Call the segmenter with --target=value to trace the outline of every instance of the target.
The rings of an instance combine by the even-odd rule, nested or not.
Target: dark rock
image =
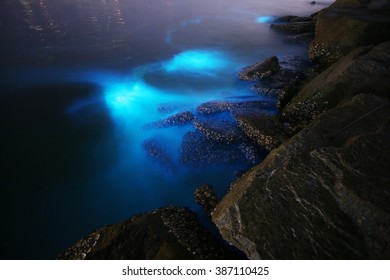
[[[207,139],[228,144],[236,143],[240,141],[244,138],[242,131],[238,128],[237,124],[231,121],[225,119],[219,120],[221,119],[211,119],[203,120],[195,119],[193,122],[193,126],[204,135]]]
[[[283,16],[275,19],[274,22],[275,23],[281,23],[290,22],[294,19],[298,17],[299,16],[290,15],[286,15],[288,16]]]
[[[314,5],[316,4],[316,1],[313,1],[309,4]]]
[[[194,194],[195,202],[200,205],[201,205],[204,210],[211,219],[211,215],[215,208],[218,203],[218,200],[216,195],[212,187],[213,186],[211,186],[207,184],[204,184],[195,190]]]
[[[288,43],[301,44],[309,44],[314,38],[315,37],[314,32],[309,32],[307,33],[306,33],[295,35],[286,36],[286,38],[284,38],[284,41]]]
[[[370,0],[338,0],[334,2],[330,7],[335,8],[362,8],[367,7],[367,5],[372,1]]]
[[[386,42],[374,47],[365,47],[356,49],[317,76],[304,86],[296,96],[283,110],[283,118],[290,123],[296,123],[310,121],[315,118],[318,114],[336,106],[342,99],[364,92],[370,92],[384,96],[390,96],[390,61],[390,42]]]
[[[321,115],[309,125],[269,154],[263,162],[248,172],[234,184],[229,192],[217,206],[212,216],[224,239],[244,252],[252,259],[390,259],[390,195],[389,188],[390,152],[388,145],[390,138],[390,119],[389,100],[383,97],[365,94],[346,99],[337,107]]]
[[[310,21],[308,22],[299,22],[279,23],[271,24],[271,28],[278,31],[291,34],[295,34],[314,33],[315,29],[315,21]]]
[[[230,107],[230,103],[225,101],[211,101],[203,103],[196,108],[196,111],[201,114],[206,114],[204,115],[219,113],[228,111]]]
[[[250,66],[246,67],[241,70],[239,74],[239,78],[246,81],[253,81],[268,77],[276,73],[280,70],[280,66],[278,62],[278,58],[275,56],[268,58],[262,62],[256,63]]]
[[[309,60],[318,62],[324,66],[328,66],[335,62],[343,56],[347,54],[355,48],[367,45],[375,45],[390,40],[390,9],[376,9],[376,10],[364,8],[370,1],[344,1],[338,0],[331,6],[319,12],[316,25],[316,34],[315,38],[311,43],[309,47]]]
[[[244,156],[247,162],[251,164],[257,164],[262,161],[265,157],[266,153],[266,150],[251,140],[246,140],[239,144],[239,149]]]
[[[288,104],[301,88],[303,82],[307,79],[308,75],[309,69],[311,69],[311,64],[306,60],[300,57],[295,56],[291,56],[282,58],[279,62],[281,69],[278,73],[269,77],[263,79],[253,86],[252,89],[262,95],[265,95],[271,97],[277,97],[277,101],[276,108],[280,111]]]
[[[235,112],[234,116],[238,122],[239,126],[244,132],[247,136],[259,145],[269,151],[281,144],[288,137],[285,126],[280,122],[276,116],[267,114],[261,110],[242,110],[241,112],[239,111]]]
[[[190,123],[194,118],[193,114],[190,112],[183,112],[176,114],[169,117],[165,119],[161,120],[148,124],[147,123],[147,127],[158,128],[164,128],[169,127],[182,125]]]
[[[197,218],[195,213],[188,209],[171,206],[169,207],[161,208],[145,214],[136,216],[128,220],[121,223],[106,226],[91,234],[74,245],[61,254],[57,259],[90,259],[117,260],[126,259],[130,260],[137,259],[236,259],[240,257],[225,248],[208,232],[202,227]],[[85,247],[84,243],[94,245]]]
[[[274,20],[274,23],[279,23],[296,22],[308,22],[313,21],[313,17],[301,17],[292,15],[288,15],[286,16],[280,17]]]
[[[390,1],[388,0],[371,0],[367,7],[369,9],[390,9]]]
[[[256,108],[271,109],[275,107],[275,102],[273,101],[255,101],[237,102],[215,101],[211,101],[200,104],[196,109],[197,112],[204,115],[214,114],[224,112],[233,112],[234,110],[241,109],[247,109]]]
[[[218,164],[235,163],[242,163],[247,161],[239,149],[237,145],[228,145],[224,143],[209,140],[208,138],[201,133],[197,131],[191,131],[184,135],[181,147],[180,148],[180,161],[184,164],[191,167],[200,167]]]
[[[155,138],[151,138],[147,139],[143,142],[142,146],[144,150],[150,158],[154,159],[159,165],[169,171],[174,173],[176,171],[176,167],[174,161],[166,150],[164,144],[160,138],[156,137]]]

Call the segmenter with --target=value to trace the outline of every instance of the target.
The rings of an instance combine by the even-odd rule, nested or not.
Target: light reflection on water
[[[3,204],[7,231],[1,231],[1,258],[51,258],[71,243],[95,228],[124,219],[134,214],[169,204],[189,206],[200,212],[193,203],[192,190],[203,183],[212,183],[220,197],[226,191],[236,171],[247,168],[249,164],[235,163],[196,168],[180,165],[179,152],[182,136],[195,129],[190,124],[164,129],[145,129],[146,124],[183,111],[195,111],[196,106],[210,100],[241,100],[248,97],[262,99],[249,91],[249,85],[236,80],[235,73],[240,67],[260,60],[270,55],[305,54],[304,47],[281,45],[281,36],[270,31],[268,23],[275,16],[289,14],[308,15],[324,6],[313,7],[306,1],[280,1],[275,4],[270,1],[204,0],[195,1],[169,0],[104,0],[8,1],[0,3],[0,36],[1,42],[0,51],[3,97],[15,93],[21,94],[32,104],[25,104],[20,109],[15,98],[5,97],[2,103],[12,105],[3,117],[11,123],[5,125],[7,160],[12,161],[9,166],[24,166],[4,180],[1,196],[8,198]],[[158,139],[169,155],[173,167],[169,171],[145,154],[141,144],[147,139]],[[160,105],[174,108],[168,112],[158,111]],[[70,147],[55,147],[64,141]],[[30,94],[40,97],[35,101]],[[60,89],[69,85],[69,91]],[[88,91],[79,84],[88,86]]]

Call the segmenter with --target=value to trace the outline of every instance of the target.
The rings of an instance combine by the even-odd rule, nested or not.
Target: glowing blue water
[[[249,91],[251,86],[236,79],[237,69],[272,55],[306,54],[304,47],[283,45],[281,35],[271,32],[268,22],[275,16],[289,14],[308,15],[323,7],[313,6],[304,0],[284,0],[274,3],[270,1],[234,0],[213,1],[207,0],[188,1],[176,0],[108,0],[102,1],[82,0],[20,1],[3,1],[0,5],[1,47],[0,51],[1,97],[2,159],[5,163],[1,181],[2,213],[6,213],[4,228],[0,233],[0,258],[53,258],[56,254],[93,229],[128,218],[132,215],[170,204],[188,206],[201,213],[193,200],[193,190],[204,182],[213,185],[220,197],[226,192],[237,171],[249,168],[251,164],[241,160],[196,167],[183,164],[180,160],[180,147],[184,136],[195,129],[190,123],[166,128],[154,128],[147,125],[187,110],[196,115],[196,106],[208,101],[235,101],[266,98]],[[142,143],[150,139],[168,155],[163,162],[147,154]]]

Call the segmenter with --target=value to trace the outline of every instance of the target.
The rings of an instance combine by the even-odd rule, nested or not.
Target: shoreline
[[[358,1],[358,6],[354,7],[356,1],[338,0],[329,7],[322,10],[316,15],[315,36],[309,46],[309,57],[314,63],[314,68],[294,61],[282,67],[284,60],[271,58],[247,68],[243,79],[258,81],[260,86],[277,85],[273,94],[278,97],[278,107],[281,117],[266,117],[252,108],[250,114],[242,108],[233,113],[244,133],[270,151],[266,158],[233,183],[230,190],[218,204],[211,217],[225,240],[239,249],[250,259],[378,259],[389,257],[390,215],[387,205],[386,186],[389,180],[387,173],[389,154],[385,139],[390,135],[385,122],[390,119],[387,109],[390,88],[386,83],[388,75],[384,71],[389,63],[390,43],[377,42],[390,40],[386,30],[389,24],[380,17],[379,23],[371,7],[379,1]],[[188,221],[190,215],[176,215],[188,211],[167,207],[134,217],[121,225],[128,236],[140,231],[150,238],[142,249],[129,242],[117,226],[108,226],[106,235],[99,233],[99,239],[86,237],[69,249],[77,252],[72,255],[63,254],[64,258],[96,258],[115,259],[125,257],[117,252],[113,254],[114,244],[126,244],[127,251],[135,249],[131,258],[203,259],[234,258],[239,256],[227,254],[222,245],[211,237],[209,243],[217,244],[212,255],[204,248],[197,253],[187,245],[186,238],[174,240],[183,233],[190,234],[188,229],[180,229],[180,225]],[[329,16],[335,13],[345,25],[351,20],[360,22],[355,27],[359,32],[359,36],[348,37],[354,30],[339,28],[333,38],[324,34],[335,19]],[[364,32],[372,32],[371,28],[362,29],[367,20],[360,20],[368,9],[373,18],[370,22],[375,30],[381,27],[373,41],[369,35],[364,41]],[[179,229],[175,238],[168,234],[159,237],[160,230],[167,230],[167,225],[172,230]],[[201,244],[203,233],[198,231],[192,244]],[[307,80],[292,78],[299,73],[305,73]],[[282,87],[278,84],[287,74],[288,80]],[[150,229],[151,223],[161,223],[161,227]],[[196,224],[196,217],[192,216],[190,228]],[[304,32],[312,24],[304,23]],[[291,70],[292,65],[300,65]],[[384,12],[375,8],[380,14]],[[211,199],[206,195],[205,201]]]

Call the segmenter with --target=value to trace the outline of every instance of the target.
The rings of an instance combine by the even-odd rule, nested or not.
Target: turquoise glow
[[[262,17],[258,17],[256,20],[257,23],[265,23],[273,21],[275,17],[271,16],[260,16]]]
[[[215,50],[189,50],[183,52],[176,55],[170,60],[163,63],[163,68],[169,73],[179,72],[184,73],[192,73],[208,75],[213,74],[213,72],[222,69],[228,65],[228,60],[223,53]]]

